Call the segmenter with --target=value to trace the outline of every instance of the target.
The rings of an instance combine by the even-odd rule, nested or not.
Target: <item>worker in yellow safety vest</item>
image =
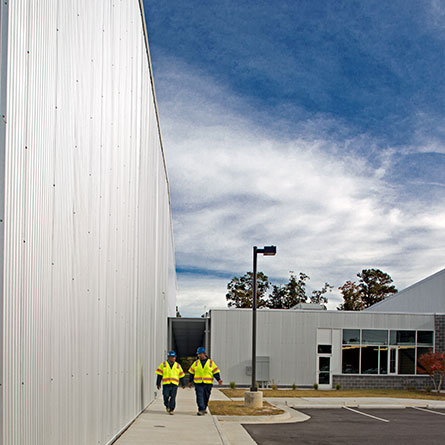
[[[184,378],[185,374],[180,364],[176,362],[176,355],[175,351],[169,351],[167,360],[160,364],[156,371],[157,377],[157,388],[161,389],[161,381],[163,388],[163,397],[166,410],[170,415],[173,415],[175,410],[177,389],[180,383],[183,388],[185,387]]]
[[[198,411],[197,415],[200,416],[206,414],[209,400],[213,384],[213,379],[217,380],[220,386],[223,382],[220,376],[220,371],[216,363],[207,356],[204,347],[199,347],[197,350],[198,359],[190,366],[189,372],[194,379],[189,383],[190,387],[194,384],[195,388],[197,405],[198,405]]]

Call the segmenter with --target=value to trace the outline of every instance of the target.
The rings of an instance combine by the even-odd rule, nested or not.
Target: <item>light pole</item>
[[[262,249],[258,249],[256,245],[253,248],[253,293],[252,316],[252,378],[250,390],[252,392],[257,392],[258,388],[256,382],[256,317],[257,295],[257,254],[262,254],[265,256],[274,256],[276,253],[276,246],[266,246]]]

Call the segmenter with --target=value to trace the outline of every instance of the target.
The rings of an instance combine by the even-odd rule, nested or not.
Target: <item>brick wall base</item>
[[[445,352],[445,315],[435,314],[435,348],[436,352]]]
[[[386,376],[364,375],[333,375],[333,387],[335,388],[338,383],[342,389],[409,389],[424,390],[428,388],[434,389],[434,384],[429,376]]]

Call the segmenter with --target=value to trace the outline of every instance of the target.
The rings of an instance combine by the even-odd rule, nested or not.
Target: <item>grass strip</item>
[[[403,398],[437,400],[445,400],[445,393],[438,394],[432,392],[409,390],[393,390],[389,389],[361,390],[306,390],[278,389],[274,390],[270,389],[261,389],[264,397],[285,397],[289,398],[308,397],[378,397]],[[244,393],[249,389],[224,389],[220,390],[229,398],[237,398],[244,397]]]
[[[263,407],[257,409],[251,408],[244,406],[244,401],[209,401],[209,407],[212,415],[225,416],[261,416],[278,415],[286,412],[274,406],[267,402],[264,402]]]

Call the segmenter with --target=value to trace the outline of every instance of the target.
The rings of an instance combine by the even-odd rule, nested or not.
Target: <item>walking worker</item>
[[[166,410],[170,415],[174,414],[177,390],[180,382],[183,389],[185,387],[184,380],[185,374],[180,364],[176,362],[176,352],[172,350],[168,352],[168,360],[164,362],[156,369],[157,379],[157,388],[161,389],[161,381],[163,388],[163,397]]]
[[[195,388],[197,405],[198,405],[198,411],[197,415],[201,416],[207,413],[207,408],[213,384],[213,378],[217,380],[220,386],[223,382],[220,376],[220,371],[215,362],[208,357],[204,347],[199,347],[197,350],[198,359],[190,366],[189,372],[193,377],[193,382],[189,383],[190,387],[194,384]]]

